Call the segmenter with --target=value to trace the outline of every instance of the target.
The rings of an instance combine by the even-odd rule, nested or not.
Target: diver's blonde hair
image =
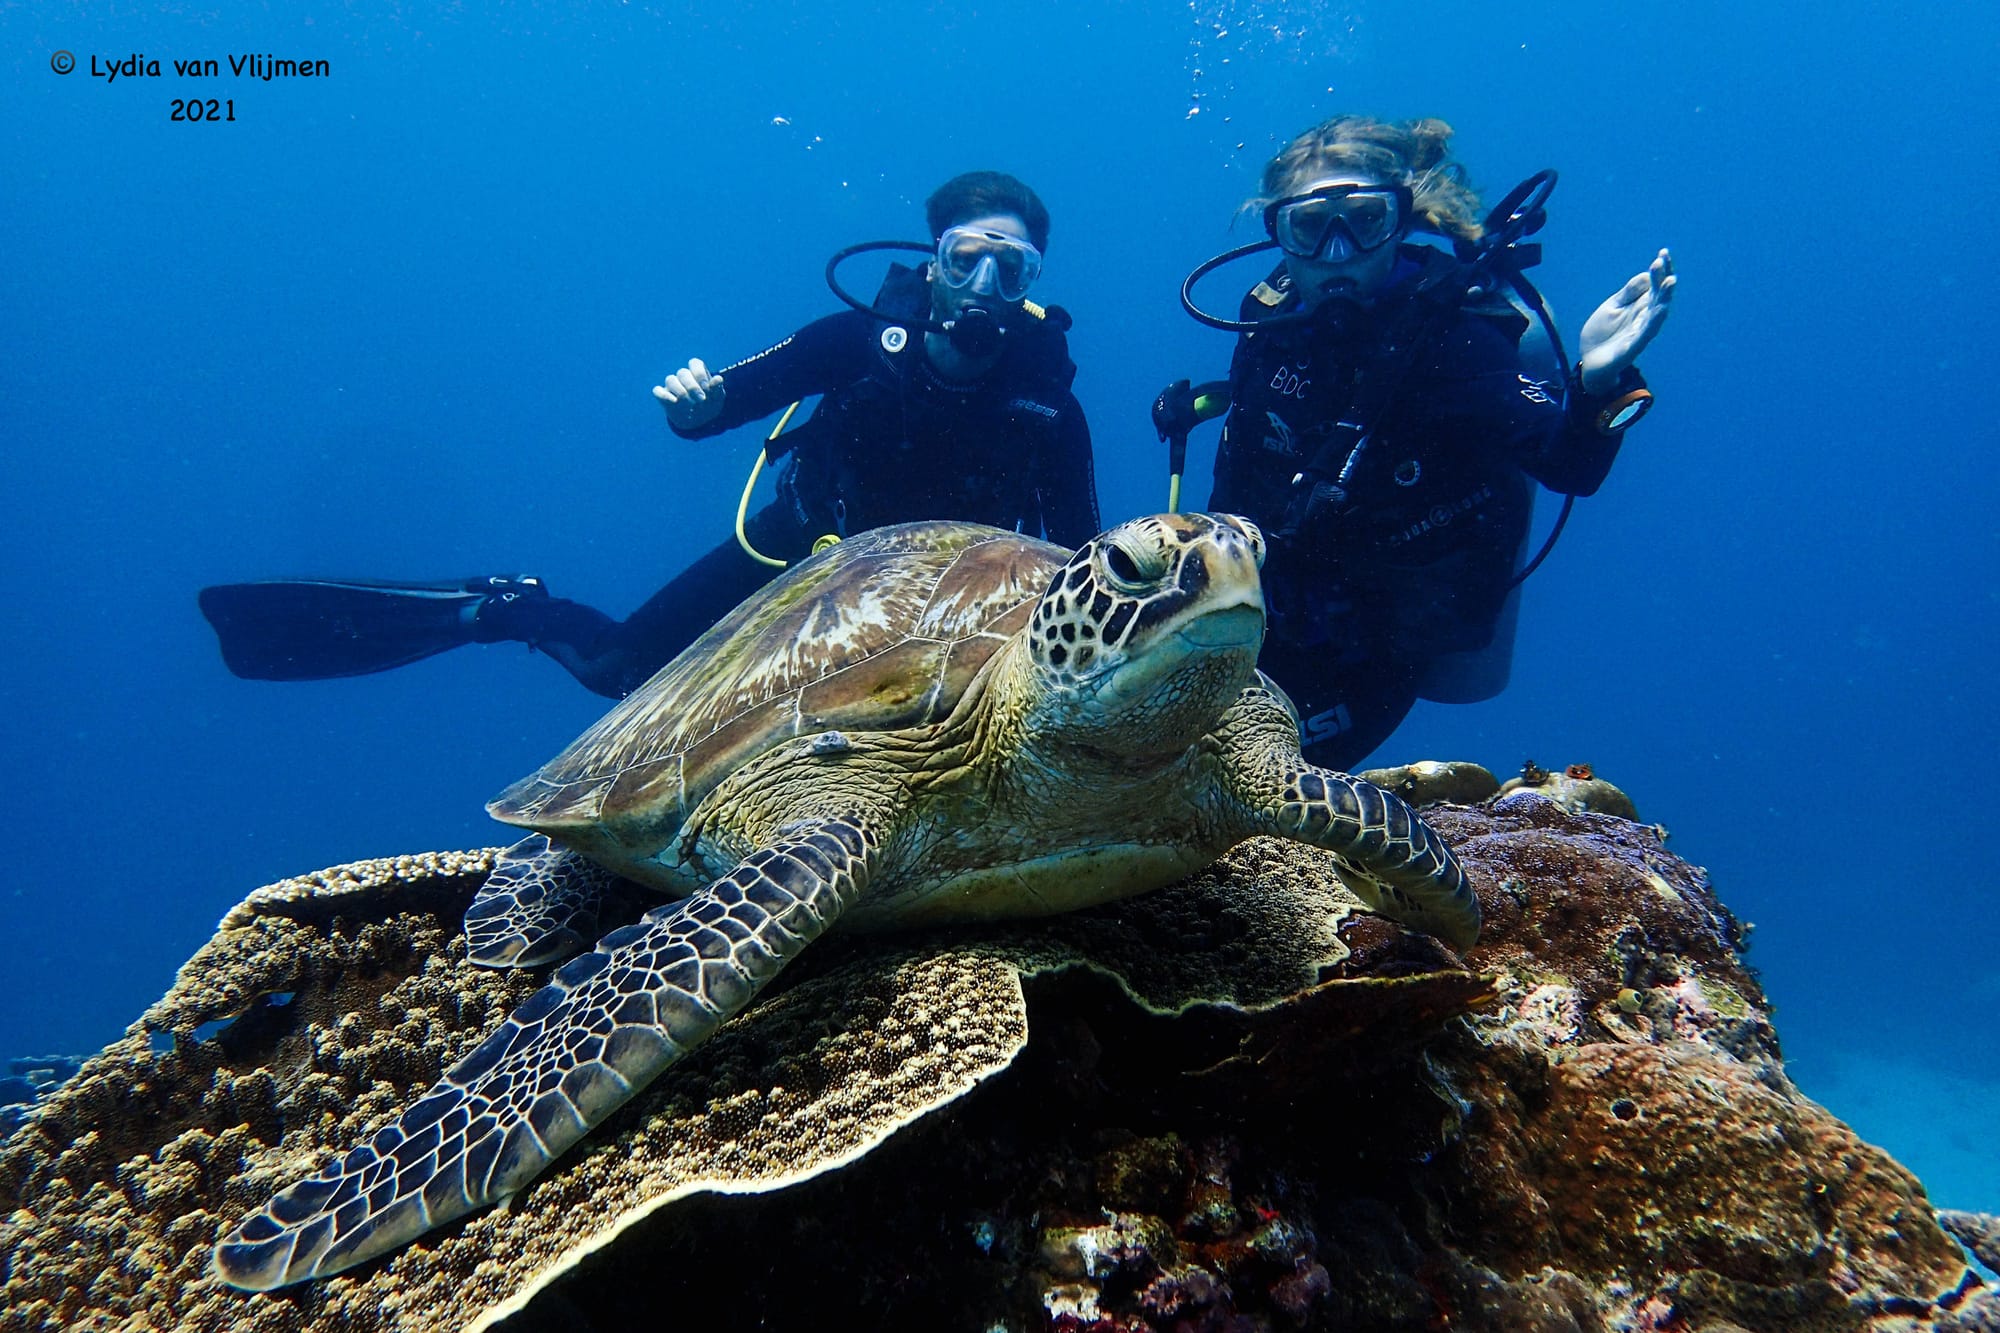
[[[1331,118],[1296,136],[1265,166],[1262,195],[1245,203],[1245,211],[1260,211],[1272,201],[1302,191],[1316,180],[1345,172],[1403,184],[1411,188],[1415,213],[1436,230],[1463,240],[1477,240],[1482,233],[1482,206],[1461,165],[1449,159],[1446,147],[1454,132],[1449,124],[1435,117],[1392,123],[1357,115],[1339,115]]]

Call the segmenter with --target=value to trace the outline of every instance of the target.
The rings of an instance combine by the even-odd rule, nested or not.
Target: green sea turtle
[[[514,1192],[750,1000],[791,959],[827,930],[1053,914],[1146,892],[1198,871],[1250,835],[1275,834],[1326,848],[1371,907],[1462,947],[1477,937],[1478,908],[1461,867],[1443,841],[1400,800],[1363,781],[1304,762],[1290,705],[1254,669],[1264,630],[1261,533],[1238,517],[1189,514],[1139,518],[1102,534],[1074,553],[1006,531],[953,522],[872,530],[805,562],[746,602],[548,764],[490,803],[497,819],[538,831],[506,856],[466,915],[473,960],[498,965],[546,959],[582,947],[608,875],[624,876],[677,896],[570,961],[390,1126],[276,1197],[219,1241],[214,1267],[232,1286],[261,1291],[342,1271]]]

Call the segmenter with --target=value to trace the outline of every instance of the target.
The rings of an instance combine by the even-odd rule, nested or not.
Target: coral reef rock
[[[1501,786],[1489,770],[1475,763],[1465,762],[1418,761],[1411,764],[1365,771],[1356,775],[1394,793],[1412,805],[1425,805],[1438,802],[1474,804],[1494,796]]]
[[[1550,800],[1575,813],[1595,812],[1637,821],[1638,814],[1632,801],[1622,790],[1604,779],[1597,778],[1588,764],[1573,764],[1558,772],[1543,770],[1530,759],[1523,766],[1520,774],[1499,786],[1499,796],[1506,798],[1522,791]]]
[[[7,1072],[0,1076],[0,1139],[4,1139],[25,1122],[35,1106],[50,1095],[65,1081],[79,1071],[83,1060],[79,1057],[56,1055],[39,1057],[14,1057],[7,1062]]]
[[[1906,1330],[1995,1328],[1996,1303],[1911,1176],[1792,1086],[1737,924],[1699,871],[1666,852],[1657,829],[1496,788],[1474,765],[1413,765],[1399,772],[1419,794],[1448,790],[1480,802],[1426,808],[1474,877],[1487,930],[1465,957],[1360,910],[1320,852],[1254,840],[1187,883],[1110,907],[1014,926],[822,941],[763,997],[514,1198],[348,1274],[260,1296],[225,1289],[207,1270],[216,1237],[280,1187],[360,1141],[475,1044],[542,976],[467,966],[457,920],[489,868],[491,852],[440,853],[340,867],[252,894],[134,1027],[40,1104],[0,1152],[1,1329],[540,1330],[675,1326],[814,1328],[862,1317],[877,1326],[1028,1330]]]
[[[2000,1271],[2000,1215],[1946,1209],[1938,1215],[1941,1224],[1958,1239],[1989,1269]]]

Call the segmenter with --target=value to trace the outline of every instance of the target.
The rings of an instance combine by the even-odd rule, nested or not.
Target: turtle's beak
[[[1194,649],[1205,651],[1242,647],[1250,648],[1253,652],[1260,647],[1265,627],[1265,613],[1260,596],[1255,599],[1206,613],[1189,621],[1176,632]]]

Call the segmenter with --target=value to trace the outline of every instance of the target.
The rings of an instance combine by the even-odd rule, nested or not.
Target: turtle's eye
[[[1116,544],[1108,544],[1105,550],[1105,566],[1115,581],[1128,590],[1138,589],[1146,580],[1139,564],[1123,546]]]

